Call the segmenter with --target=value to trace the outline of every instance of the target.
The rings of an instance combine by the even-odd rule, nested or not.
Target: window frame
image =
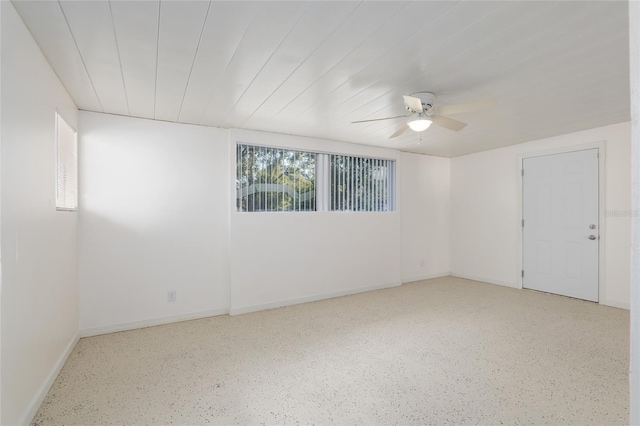
[[[280,146],[272,144],[249,142],[238,139],[234,141],[235,153],[233,157],[234,185],[233,209],[235,213],[347,213],[397,213],[398,209],[397,202],[397,167],[398,159],[390,157],[379,157],[339,152],[334,152],[288,146]],[[275,149],[289,151],[303,152],[315,154],[315,210],[283,210],[261,211],[242,211],[238,204],[237,191],[242,188],[237,188],[238,176],[238,145],[258,147],[266,149]],[[332,210],[331,199],[331,159],[334,155],[354,158],[358,159],[379,160],[388,162],[390,177],[388,183],[388,193],[386,202],[387,210]]]
[[[237,141],[235,147],[235,185],[235,193],[234,202],[236,206],[235,211],[239,213],[289,213],[294,212],[301,213],[305,213],[318,211],[317,205],[318,199],[316,186],[318,169],[317,163],[318,155],[316,151],[286,147],[280,147],[268,145],[248,143]],[[313,160],[314,164],[313,169],[314,177],[313,182],[314,186],[313,188],[314,196],[308,198],[309,205],[313,204],[313,208],[280,210],[278,209],[260,209],[256,210],[255,207],[250,210],[241,210],[242,203],[239,203],[238,192],[242,192],[244,189],[243,187],[237,188],[240,168],[242,163],[238,161],[239,146],[250,148],[255,150],[256,148],[268,152],[280,151],[284,152],[311,155],[315,158]],[[266,179],[264,182],[258,182],[257,185],[267,185]],[[301,202],[299,197],[297,201],[300,208]],[[298,191],[298,196],[301,197],[303,193]],[[274,195],[270,195],[268,199],[272,200]],[[295,206],[296,200],[294,195],[293,201]],[[286,184],[282,184],[283,189]],[[269,173],[272,171],[269,168]]]
[[[77,128],[71,125],[57,109],[55,111],[55,195],[55,207],[56,211],[67,212],[77,212],[79,207],[78,190],[79,186],[78,177],[79,172],[78,151],[78,133]],[[60,192],[60,181],[59,177],[60,173],[60,168],[62,164],[61,158],[60,129],[60,119],[73,133],[73,154],[75,161],[75,170],[76,174],[75,181],[75,207],[69,207],[61,204],[59,196]],[[66,187],[61,190],[66,193]]]

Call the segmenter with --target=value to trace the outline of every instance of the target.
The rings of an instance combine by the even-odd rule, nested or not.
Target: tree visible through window
[[[315,181],[316,173],[316,154],[311,152],[290,150],[237,144],[237,211],[316,211]]]
[[[333,212],[337,210],[360,211],[393,211],[393,190],[394,168],[395,162],[388,160],[338,155],[330,155],[330,186],[331,190],[330,199],[330,208]]]
[[[237,210],[242,212],[289,211],[359,211],[382,212],[395,210],[395,161],[391,160],[320,153],[238,144],[236,155],[237,164],[236,187]]]

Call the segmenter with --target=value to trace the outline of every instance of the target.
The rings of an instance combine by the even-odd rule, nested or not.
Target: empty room
[[[408,1],[2,0],[0,4],[0,267],[0,424],[5,425],[393,424],[640,425],[640,3],[633,1]]]

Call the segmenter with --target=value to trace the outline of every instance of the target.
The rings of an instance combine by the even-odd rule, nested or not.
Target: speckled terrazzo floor
[[[512,289],[450,277],[410,284],[395,288],[233,317],[224,316],[81,339],[33,420],[36,425],[107,424],[311,424],[624,424],[628,422],[628,311],[548,294]]]

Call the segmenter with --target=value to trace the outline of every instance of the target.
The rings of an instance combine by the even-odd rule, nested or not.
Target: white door
[[[599,171],[598,148],[574,152],[523,159],[523,287],[592,301],[598,301],[599,211]]]

